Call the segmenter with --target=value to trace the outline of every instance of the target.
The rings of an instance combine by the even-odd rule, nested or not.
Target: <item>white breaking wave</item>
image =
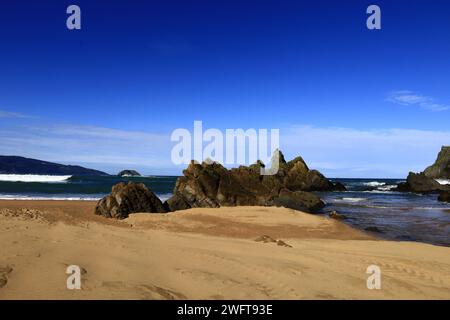
[[[18,194],[0,194],[0,200],[45,200],[52,201],[50,200],[59,201],[99,201],[104,195],[65,195],[67,196],[61,195],[40,195]],[[161,201],[164,202],[172,196],[171,192],[166,194],[157,194]]]
[[[448,185],[450,184],[450,180],[446,179],[435,179],[436,181],[442,185]]]
[[[350,197],[345,197],[341,199],[336,199],[333,201],[338,202],[359,202],[367,200],[367,198],[358,198],[354,197],[356,198]]]
[[[384,185],[386,186],[381,186],[377,188],[378,190],[383,191],[389,191],[397,187],[397,185]]]
[[[0,181],[15,182],[37,182],[46,183],[65,182],[73,176],[70,175],[61,176],[51,175],[28,175],[6,174],[0,174]]]
[[[97,201],[101,199],[102,198],[94,197],[85,197],[79,196],[81,197],[75,196],[71,197],[55,196],[40,196],[18,195],[0,195],[0,200],[36,200],[57,201]]]
[[[367,186],[374,187],[383,186],[387,184],[384,182],[383,182],[374,181],[365,183],[363,184]]]

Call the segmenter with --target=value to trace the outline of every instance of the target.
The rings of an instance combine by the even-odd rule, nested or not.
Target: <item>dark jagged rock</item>
[[[433,179],[428,177],[423,173],[418,173],[418,174],[410,172],[407,178],[407,183],[410,187],[413,192],[422,193],[438,192],[442,187],[443,186]]]
[[[300,191],[290,191],[286,189],[282,189],[278,197],[273,200],[274,205],[307,212],[313,213],[318,211],[325,206],[324,202],[317,196],[312,193],[308,192]]]
[[[319,171],[315,170],[310,170],[304,161],[301,157],[296,157],[296,158],[286,163],[280,163],[280,169],[277,175],[278,177],[282,177],[282,185],[290,190],[297,191],[332,191],[334,186],[332,182],[325,178]]]
[[[435,163],[424,170],[424,173],[427,177],[435,179],[450,179],[450,146],[443,146],[440,151],[436,160]]]
[[[324,205],[320,199],[308,191],[334,191],[335,185],[327,179],[318,171],[309,169],[300,156],[291,161],[287,162],[279,150],[275,155],[279,160],[279,171],[273,175],[261,175],[261,169],[265,169],[264,164],[260,161],[250,166],[242,166],[229,170],[217,163],[204,162],[201,164],[193,162],[183,171],[183,177],[178,178],[174,190],[174,194],[166,203],[167,207],[172,211],[196,207],[244,206],[261,206],[280,205],[310,212],[314,212],[321,209]]]
[[[424,172],[418,173],[410,172],[407,178],[407,182],[399,183],[395,191],[421,193],[437,193],[443,191],[450,191],[450,185],[441,184],[435,180],[438,179],[450,179],[450,146],[443,146],[434,164],[425,169]]]
[[[124,170],[120,172],[117,175],[121,177],[140,176],[142,175],[138,172],[134,170]]]
[[[450,203],[450,191],[441,191],[439,196],[438,199],[439,201],[446,202]]]
[[[385,233],[382,230],[377,227],[373,226],[369,227],[366,227],[365,230],[370,232],[379,233]]]
[[[395,190],[396,191],[406,192],[423,193],[421,194],[430,193],[437,193],[443,191],[450,190],[450,185],[442,185],[432,178],[428,177],[423,173],[416,173],[410,172],[407,177],[407,181],[399,184]]]
[[[342,191],[347,191],[347,189],[344,184],[340,183],[341,182],[338,182],[334,183],[333,187],[333,191],[339,191],[344,192]]]
[[[120,183],[113,186],[111,194],[105,197],[98,202],[95,211],[96,215],[101,215],[109,218],[124,219],[128,217],[132,213],[138,213],[142,212],[153,213],[165,213],[167,210],[158,197],[143,184],[130,183]]]
[[[408,183],[406,182],[400,182],[394,190],[393,188],[393,191],[406,192],[412,192],[410,187]]]
[[[176,194],[174,195],[166,201],[165,200],[164,204],[168,210],[169,211],[185,210],[191,208],[190,204],[185,200],[184,199],[182,196]]]

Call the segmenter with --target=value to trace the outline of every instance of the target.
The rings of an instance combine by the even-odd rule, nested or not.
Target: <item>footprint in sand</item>
[[[7,284],[8,280],[8,276],[13,270],[13,268],[9,266],[3,267],[0,266],[0,288],[4,287]]]

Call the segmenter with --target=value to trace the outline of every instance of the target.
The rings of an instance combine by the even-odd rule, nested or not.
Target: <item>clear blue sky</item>
[[[330,176],[353,177],[403,177],[409,170],[419,170],[433,161],[441,145],[450,143],[450,1],[267,1],[263,0],[103,1],[18,1],[2,3],[0,14],[0,154],[15,154],[68,163],[82,164],[112,172],[123,167],[137,168],[147,173],[180,173],[170,163],[170,142],[167,137],[176,128],[192,128],[193,120],[202,120],[207,128],[280,128],[282,136],[281,145],[289,158],[299,154],[312,166]],[[82,30],[70,31],[66,28],[66,7],[71,4],[80,5],[82,13]],[[380,5],[382,14],[382,30],[370,31],[366,28],[366,7],[371,4]]]

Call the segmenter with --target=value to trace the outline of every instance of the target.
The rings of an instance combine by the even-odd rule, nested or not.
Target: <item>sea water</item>
[[[396,185],[403,180],[397,179],[331,179],[335,182],[340,182],[347,186],[348,192],[324,192],[316,193],[327,203],[322,212],[325,216],[328,211],[335,210],[347,217],[343,222],[361,230],[375,227],[380,231],[373,234],[377,237],[391,240],[408,241],[417,241],[441,245],[450,246],[450,204],[437,201],[437,195],[420,195],[409,193],[402,193],[393,191]],[[143,183],[148,187],[164,201],[170,197],[173,191],[177,177],[173,176],[128,177],[104,176],[35,176],[0,175],[0,199],[45,200],[98,200],[110,192],[113,185],[122,182],[132,181],[138,183]]]

